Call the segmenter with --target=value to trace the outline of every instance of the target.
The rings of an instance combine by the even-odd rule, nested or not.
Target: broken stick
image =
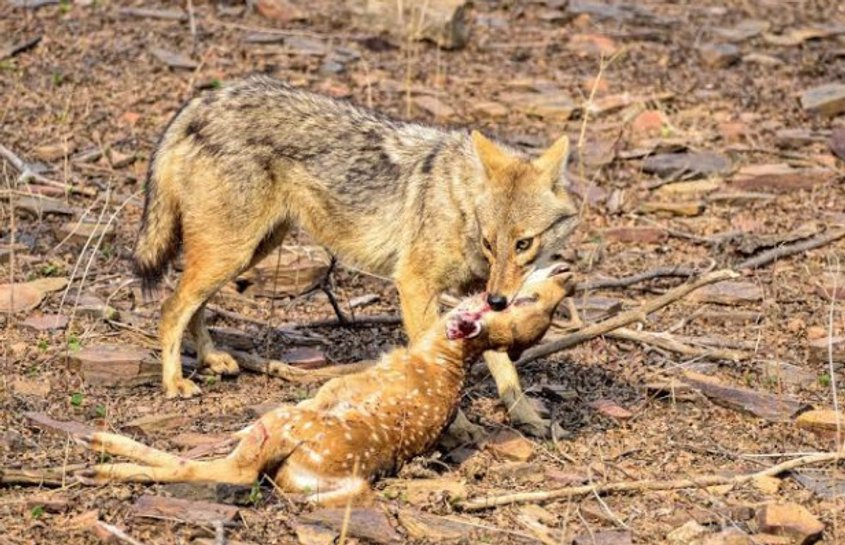
[[[710,475],[672,480],[645,480],[614,482],[599,485],[595,484],[560,488],[552,490],[518,493],[472,499],[458,502],[457,506],[466,511],[476,511],[498,506],[519,503],[539,503],[557,499],[575,497],[591,494],[601,495],[615,492],[638,491],[656,491],[706,487],[724,485],[740,485],[764,477],[771,477],[801,467],[815,464],[845,460],[845,452],[831,452],[804,456],[775,465],[754,473],[732,476]]]
[[[845,237],[845,229],[833,229],[825,232],[812,238],[791,244],[776,247],[763,252],[756,256],[745,260],[736,265],[736,270],[751,269],[766,265],[778,259],[811,250],[825,245]]]
[[[645,320],[646,316],[684,297],[693,291],[703,286],[738,277],[736,272],[725,269],[706,274],[678,287],[672,289],[660,296],[626,312],[621,313],[607,320],[595,323],[569,334],[565,335],[554,341],[540,345],[526,351],[516,365],[524,364],[567,348],[601,335],[636,322]]]

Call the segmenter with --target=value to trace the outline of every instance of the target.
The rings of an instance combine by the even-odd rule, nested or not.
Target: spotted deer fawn
[[[226,458],[208,461],[192,461],[139,443],[125,436],[97,431],[78,440],[89,449],[126,457],[147,464],[115,463],[97,465],[76,474],[84,482],[130,481],[143,482],[210,481],[249,485],[263,473],[275,474],[274,480],[283,490],[305,492],[310,500],[323,504],[337,504],[369,494],[369,483],[378,476],[394,472],[407,460],[432,448],[455,414],[469,364],[486,350],[505,351],[513,358],[541,338],[549,326],[557,305],[573,288],[572,274],[561,264],[532,272],[506,310],[492,312],[484,294],[471,297],[447,314],[408,348],[399,348],[383,356],[377,364],[361,372],[336,378],[323,385],[314,397],[295,406],[275,409],[235,435],[240,442]]]

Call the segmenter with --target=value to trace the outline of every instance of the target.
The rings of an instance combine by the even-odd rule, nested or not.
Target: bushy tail
[[[178,251],[181,237],[180,216],[178,202],[169,191],[164,190],[160,185],[154,162],[150,169],[145,190],[145,204],[141,227],[134,251],[134,266],[136,274],[141,278],[143,290],[148,293],[157,286]]]

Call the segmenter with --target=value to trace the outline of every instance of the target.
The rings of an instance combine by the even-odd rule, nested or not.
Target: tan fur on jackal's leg
[[[162,351],[163,383],[167,397],[191,397],[200,393],[199,386],[182,376],[181,363],[181,344],[183,333],[196,314],[201,312],[206,301],[216,293],[223,284],[233,278],[249,263],[256,245],[248,241],[232,239],[226,240],[225,235],[208,230],[202,237],[195,233],[185,249],[184,272],[175,292],[163,303],[160,331]],[[222,352],[214,352],[216,367],[237,368],[237,364],[231,356]],[[207,334],[201,316],[194,320],[194,333],[200,332],[200,344],[205,344],[206,356],[209,352],[210,337],[206,340],[202,337]],[[217,248],[213,253],[210,248]],[[206,238],[215,239],[210,242]]]
[[[197,357],[200,367],[209,367],[214,373],[226,375],[236,375],[239,371],[239,366],[233,357],[226,352],[216,348],[210,335],[205,323],[205,302],[194,314],[189,324],[188,328],[194,340],[197,353]]]
[[[515,366],[506,353],[487,351],[484,355],[485,361],[496,383],[499,396],[508,411],[509,417],[512,424],[530,435],[539,437],[548,436],[550,429],[548,420],[543,419],[523,393]]]

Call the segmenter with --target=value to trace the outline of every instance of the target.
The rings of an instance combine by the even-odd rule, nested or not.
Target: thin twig
[[[592,494],[606,494],[615,492],[638,491],[655,491],[705,487],[724,485],[740,485],[759,478],[775,476],[805,466],[828,462],[835,462],[845,459],[845,452],[831,452],[806,456],[786,461],[754,473],[733,476],[711,475],[671,480],[656,480],[652,479],[631,481],[614,482],[598,485],[587,485],[568,487],[551,490],[518,493],[478,498],[459,502],[457,506],[466,511],[476,511],[498,506],[519,503],[538,503],[563,498],[577,497]]]
[[[751,269],[766,265],[781,258],[793,255],[823,246],[845,237],[845,229],[833,229],[812,238],[791,244],[780,246],[761,253],[754,257],[745,260],[736,265],[736,270]]]
[[[750,354],[738,351],[708,347],[692,346],[669,334],[644,331],[637,331],[626,328],[618,328],[606,334],[612,338],[637,342],[671,351],[685,356],[737,362],[751,358]]]
[[[278,360],[269,360],[253,354],[241,351],[230,350],[230,352],[237,360],[243,368],[255,372],[281,378],[286,381],[305,384],[319,382],[340,376],[352,374],[362,371],[371,367],[375,362],[361,362],[328,366],[315,369],[303,369]]]
[[[527,351],[516,364],[524,364],[567,348],[638,321],[643,321],[646,316],[684,297],[694,290],[706,285],[738,277],[736,272],[729,270],[719,270],[704,275],[666,292],[666,293],[635,308],[617,315],[604,321],[595,323],[560,338],[554,341],[537,346]]]
[[[20,176],[19,181],[26,181],[31,179],[41,184],[62,189],[69,192],[78,193],[87,196],[96,196],[96,191],[91,188],[81,188],[68,184],[53,180],[31,170],[28,164],[10,149],[0,144],[0,155],[19,172]]]

